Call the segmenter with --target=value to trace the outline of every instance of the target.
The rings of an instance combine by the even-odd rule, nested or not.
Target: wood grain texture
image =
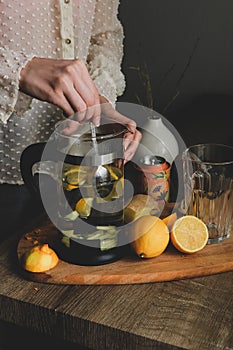
[[[82,266],[68,263],[60,259],[58,264],[55,268],[43,273],[32,273],[22,270],[21,273],[29,280],[47,283],[60,284],[100,285],[121,284],[134,284],[169,281],[214,274],[227,271],[233,270],[233,236],[220,244],[208,245],[201,251],[194,254],[181,254],[170,244],[164,253],[157,257],[149,259],[140,259],[130,251],[128,255],[113,263],[100,266]],[[20,239],[17,248],[17,252],[19,265],[22,254],[34,245],[38,243],[47,243],[56,250],[56,243],[58,239],[58,235],[57,230],[50,222],[32,231],[25,232]]]
[[[69,350],[80,349],[80,345],[93,350],[176,350],[180,349],[195,350],[233,350],[233,271],[206,276],[154,283],[129,284],[117,285],[74,285],[42,283],[24,278],[18,262],[17,249],[19,241],[25,233],[43,224],[44,218],[39,216],[38,209],[36,215],[32,216],[28,208],[33,206],[32,202],[26,208],[26,213],[22,216],[21,209],[12,205],[23,202],[22,192],[16,201],[15,188],[10,199],[8,185],[5,191],[0,191],[0,198],[4,199],[0,208],[2,215],[1,220],[6,217],[7,228],[10,220],[15,220],[16,215],[22,219],[14,222],[14,231],[5,230],[3,225],[0,232],[4,237],[0,244],[0,320],[17,326],[21,335],[21,343],[17,332],[11,330],[7,335],[17,343],[17,347],[24,349],[41,349],[40,343],[44,349]],[[0,348],[2,337],[8,333],[0,328]],[[2,349],[16,349],[9,347],[9,341],[7,346]],[[50,342],[45,341],[45,336],[50,337]],[[9,204],[7,208],[5,199],[9,199]]]
[[[17,237],[12,237],[0,244],[0,305],[0,319],[26,328],[39,333],[97,350],[143,350],[172,349],[233,350],[232,318],[233,300],[233,271],[209,276],[167,282],[119,285],[64,285],[41,283],[28,280],[21,277],[16,252],[18,240],[22,235],[21,231]]]

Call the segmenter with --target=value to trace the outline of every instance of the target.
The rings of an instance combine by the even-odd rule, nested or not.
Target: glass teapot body
[[[90,128],[90,123],[81,125],[74,121],[68,119],[58,123],[49,142],[43,145],[40,160],[33,156],[33,150],[37,149],[35,144],[25,150],[21,161],[22,175],[27,186],[35,188],[33,176],[39,172],[39,189],[43,204],[48,215],[57,228],[60,236],[60,243],[59,254],[66,260],[76,263],[87,265],[102,264],[116,260],[119,256],[119,243],[123,221],[124,195],[124,171],[123,148],[123,135],[127,130],[122,124],[110,123],[103,124],[97,128]],[[55,185],[51,187],[51,177],[53,178]],[[26,160],[29,156],[34,165]]]

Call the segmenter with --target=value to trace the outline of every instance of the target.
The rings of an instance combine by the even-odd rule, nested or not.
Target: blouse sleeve
[[[125,81],[124,76],[121,70],[121,66],[123,54],[123,41],[124,37],[123,28],[117,17],[119,2],[118,0],[97,0],[96,3],[94,24],[93,25],[91,43],[87,61],[90,74],[100,94],[109,100],[113,105],[116,101],[117,97],[123,94],[125,87]]]
[[[0,120],[5,124],[14,110],[19,115],[24,113],[28,108],[31,102],[32,98],[26,95],[19,91],[19,83],[20,71],[33,56],[26,55],[22,52],[15,52],[6,48],[0,47]]]

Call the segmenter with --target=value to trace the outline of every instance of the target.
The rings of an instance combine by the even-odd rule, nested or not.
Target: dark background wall
[[[187,144],[192,144],[198,142],[221,142],[233,145],[233,0],[122,0],[119,9],[119,17],[124,27],[125,35],[123,69],[128,84],[124,95],[120,97],[119,101],[139,103],[137,95],[143,105],[149,106],[147,89],[143,84],[147,80],[140,77],[140,72],[150,77],[153,99],[153,108],[167,118],[176,128]],[[141,68],[139,72],[131,67]]]

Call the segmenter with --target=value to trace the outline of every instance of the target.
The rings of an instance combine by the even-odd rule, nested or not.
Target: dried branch
[[[155,107],[155,103],[154,103],[152,87],[151,80],[146,62],[144,62],[142,66],[131,66],[128,68],[136,71],[141,82],[144,88],[145,88],[146,104],[147,107],[153,110]],[[163,113],[167,111],[168,109],[179,95],[180,93],[180,86],[185,76],[185,75],[190,67],[195,53],[197,49],[200,39],[200,37],[197,37],[197,38],[192,49],[191,54],[190,54],[183,70],[175,85],[175,92],[172,96],[171,98],[165,106],[162,112]],[[171,73],[175,66],[174,62],[165,73],[160,81],[158,86],[161,87],[164,83],[170,73]],[[143,105],[142,101],[139,95],[137,93],[136,95],[137,101],[142,105]]]
[[[162,86],[168,76],[173,70],[175,66],[174,62],[169,69],[165,72],[160,81],[158,85],[160,87]]]
[[[154,107],[154,103],[153,98],[151,81],[147,66],[148,65],[144,62],[145,63],[141,66],[134,66],[128,67],[131,69],[137,71],[138,75],[139,78],[142,84],[145,88],[146,102],[146,106],[151,109],[155,108]],[[141,100],[137,94],[137,98],[141,103]]]
[[[175,100],[180,93],[180,89],[179,88],[184,78],[186,73],[191,65],[191,63],[193,59],[195,53],[197,49],[200,40],[200,36],[199,38],[198,36],[195,42],[191,53],[188,58],[188,60],[184,68],[184,69],[179,78],[177,81],[175,88],[175,93],[172,97],[171,99],[164,108],[162,112],[163,113],[165,113],[167,110]]]
[[[175,100],[178,96],[180,93],[180,91],[177,91],[175,95],[173,95],[171,99],[165,107],[164,106],[163,113],[167,112],[166,111]]]
[[[176,86],[176,90],[178,90],[178,88],[180,85],[185,75],[185,74],[189,68],[193,59],[195,53],[199,43],[200,39],[200,37],[197,37],[196,42],[195,41],[194,46],[191,53],[185,66],[183,71],[180,76],[180,77],[177,82]]]

